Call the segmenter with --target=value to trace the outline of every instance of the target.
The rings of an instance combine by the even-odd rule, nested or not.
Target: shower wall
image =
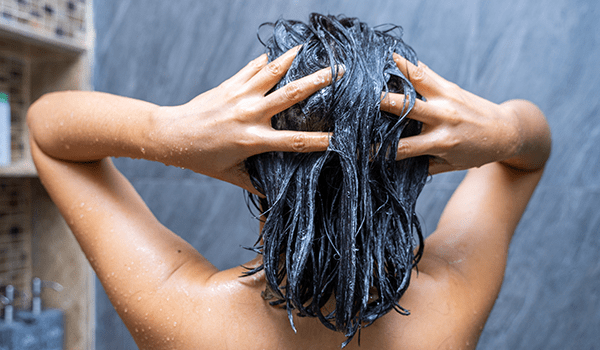
[[[553,130],[554,144],[546,172],[515,234],[511,247],[503,288],[481,337],[478,349],[597,349],[600,343],[600,204],[600,98],[600,70],[597,63],[600,54],[600,3],[594,0],[506,1],[465,0],[450,1],[434,0],[411,1],[231,0],[207,1],[185,0],[96,0],[94,4],[96,35],[94,86],[96,90],[137,98],[163,105],[181,104],[221,83],[263,51],[256,37],[258,25],[281,17],[306,20],[310,12],[355,15],[371,25],[393,23],[403,26],[405,40],[416,50],[420,59],[441,75],[466,89],[495,102],[516,98],[532,100],[545,112]],[[229,268],[250,259],[252,255],[240,247],[253,244],[257,237],[258,223],[249,213],[241,189],[189,171],[141,160],[115,159],[118,168],[128,177],[160,221],[190,243],[219,268]],[[106,297],[101,285],[97,282],[97,349],[136,349],[135,344]],[[427,233],[433,231],[446,201],[465,174],[453,173],[435,176],[426,187],[418,203],[418,212]]]

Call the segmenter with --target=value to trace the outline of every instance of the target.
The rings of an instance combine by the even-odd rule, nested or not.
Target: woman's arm
[[[270,119],[272,115],[298,102],[329,83],[331,71],[320,71],[274,92],[266,95],[287,71],[295,55],[294,50],[267,64],[266,56],[261,56],[218,87],[179,107],[161,107],[142,101],[96,92],[62,92],[45,95],[32,105],[28,113],[32,154],[40,179],[61,212],[102,283],[112,303],[142,349],[174,335],[186,326],[182,317],[195,288],[204,285],[217,270],[186,242],[158,222],[130,183],[111,163],[109,156],[143,158],[183,167],[252,189],[241,164],[247,156],[266,151],[311,151],[327,149],[328,134],[276,131],[271,128]],[[181,326],[166,329],[164,316],[170,318],[169,323]],[[145,334],[136,332],[137,328],[154,330]]]
[[[115,157],[143,158],[190,169],[235,184],[255,192],[243,170],[242,161],[252,155],[269,151],[288,151],[305,152],[326,150],[329,136],[325,133],[278,131],[271,128],[270,120],[273,115],[304,99],[330,82],[331,70],[325,69],[267,95],[268,91],[280,80],[295,57],[295,48],[268,65],[266,55],[259,57],[234,76],[217,87],[180,106],[172,107],[161,107],[147,102],[96,92],[62,92],[47,94],[33,104],[28,112],[28,122],[34,141],[45,154],[57,159],[80,162],[96,161],[110,156]]]
[[[419,270],[440,280],[449,281],[446,298],[456,305],[454,320],[464,317],[464,322],[477,332],[482,328],[494,304],[502,283],[511,238],[540,179],[551,148],[550,130],[542,112],[529,101],[514,100],[498,105],[472,94],[445,80],[420,63],[417,67],[398,56],[396,60],[399,67],[427,101],[418,101],[408,117],[424,122],[422,134],[401,140],[398,159],[420,155],[432,155],[431,173],[464,169],[470,170],[447,204],[434,233],[426,240],[424,253]],[[382,103],[382,109],[397,113],[404,99],[402,95],[391,94]]]

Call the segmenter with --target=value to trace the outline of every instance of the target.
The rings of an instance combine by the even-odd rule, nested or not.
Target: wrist
[[[169,154],[170,144],[171,144],[168,130],[170,129],[169,121],[173,119],[176,112],[175,107],[169,106],[156,106],[156,108],[150,113],[143,137],[144,144],[140,150],[144,159],[159,161],[164,163]]]
[[[158,161],[166,165],[171,165],[179,167],[186,167],[186,152],[189,147],[186,139],[188,130],[181,128],[183,118],[190,113],[186,105],[179,105],[177,106],[158,106],[152,113],[149,119],[147,134],[145,136],[147,148],[145,148],[143,158],[154,161]]]

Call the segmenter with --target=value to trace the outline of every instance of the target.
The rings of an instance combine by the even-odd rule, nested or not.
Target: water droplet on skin
[[[139,331],[139,329],[137,328],[135,328],[135,332],[138,333]]]
[[[177,326],[177,322],[174,322],[173,327],[176,327]]]
[[[128,310],[126,307],[124,310],[124,313],[127,313],[128,311]]]
[[[85,216],[82,214],[80,214],[80,218],[83,218]]]
[[[137,300],[140,301],[142,298],[140,295]]]
[[[396,103],[393,99],[390,104],[392,105],[390,106],[396,106]]]
[[[146,152],[144,148],[142,146],[141,150],[142,154],[145,154]]]
[[[84,207],[85,205],[85,204],[83,201],[80,205],[80,207]]]

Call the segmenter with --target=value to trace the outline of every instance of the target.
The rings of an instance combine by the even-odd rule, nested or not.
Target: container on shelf
[[[10,165],[11,159],[11,117],[9,99],[7,94],[0,88],[0,166],[6,166]]]

